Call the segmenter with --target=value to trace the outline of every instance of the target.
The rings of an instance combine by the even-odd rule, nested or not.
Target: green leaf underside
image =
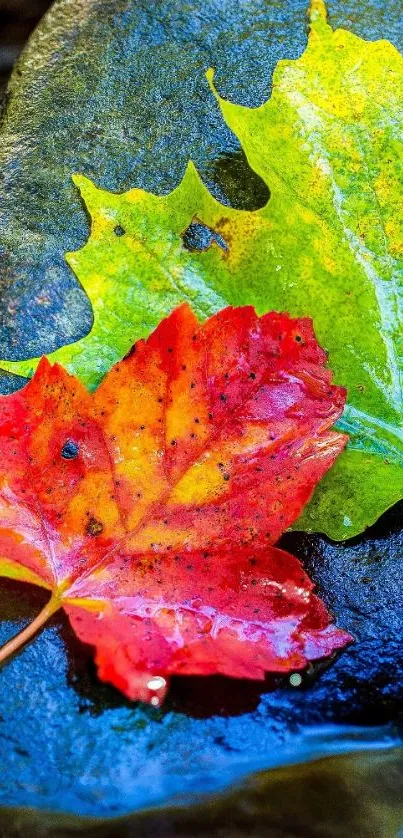
[[[259,314],[271,309],[289,311],[293,316],[312,316],[318,340],[327,350],[336,381],[348,387],[348,404],[338,427],[351,435],[348,448],[322,482],[298,524],[299,529],[323,531],[336,540],[356,535],[403,495],[403,430],[402,421],[403,353],[402,314],[403,298],[402,133],[403,57],[386,41],[368,43],[343,30],[332,31],[327,23],[323,4],[318,0],[311,5],[311,31],[307,49],[298,61],[280,61],[273,76],[273,94],[267,103],[253,110],[221,100],[208,76],[226,122],[239,139],[251,166],[270,187],[271,199],[260,212],[242,212],[222,206],[208,193],[191,162],[179,187],[164,198],[136,189],[119,196],[97,188],[83,176],[74,176],[92,220],[91,238],[82,249],[66,256],[93,305],[94,325],[88,336],[49,355],[65,366],[94,388],[108,368],[180,302],[187,299],[201,320],[228,304],[254,304]],[[220,235],[203,251],[186,249],[182,236],[193,220],[202,223]],[[4,369],[28,376],[36,366],[36,359],[24,362],[1,362]]]

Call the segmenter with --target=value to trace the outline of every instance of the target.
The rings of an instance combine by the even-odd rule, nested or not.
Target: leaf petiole
[[[23,647],[28,641],[32,639],[48,620],[60,607],[60,597],[53,595],[46,605],[32,622],[0,648],[0,666],[4,664],[7,660]]]

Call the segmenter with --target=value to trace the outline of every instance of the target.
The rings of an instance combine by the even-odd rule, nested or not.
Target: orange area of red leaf
[[[131,698],[160,703],[171,675],[222,673],[232,677],[263,678],[266,671],[283,672],[304,667],[308,661],[328,655],[351,639],[334,625],[297,559],[272,546],[300,513],[316,485],[345,445],[346,437],[329,429],[342,412],[346,391],[332,384],[324,353],[317,344],[310,320],[272,313],[259,318],[252,308],[225,309],[200,326],[188,306],[181,306],[113,368],[93,396],[61,367],[43,360],[33,378],[22,391],[0,398],[0,572],[18,568],[18,577],[51,588],[57,606],[64,607],[79,638],[94,646],[100,678],[113,683]]]

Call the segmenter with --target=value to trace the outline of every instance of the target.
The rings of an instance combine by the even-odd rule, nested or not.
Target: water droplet
[[[166,685],[166,680],[161,676],[154,676],[148,681],[147,685],[148,689],[154,691],[163,689]]]
[[[289,682],[292,687],[299,687],[302,683],[302,676],[298,673],[292,673],[289,678]]]
[[[153,696],[151,699],[151,705],[156,707],[159,706],[159,700],[157,696]]]

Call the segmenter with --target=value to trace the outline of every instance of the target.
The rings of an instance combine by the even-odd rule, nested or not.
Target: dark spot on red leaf
[[[103,526],[102,522],[93,516],[91,516],[88,521],[86,525],[86,533],[89,535],[94,537],[100,535],[103,531]]]

